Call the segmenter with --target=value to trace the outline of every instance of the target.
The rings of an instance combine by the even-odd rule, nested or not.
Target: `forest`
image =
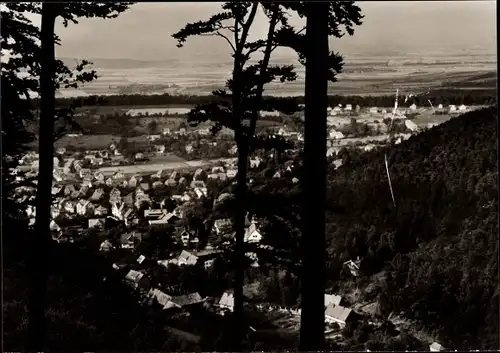
[[[168,94],[154,95],[138,95],[131,95],[95,96],[76,98],[58,98],[55,103],[59,106],[66,106],[72,103],[76,100],[78,104],[85,107],[98,106],[159,106],[163,105],[182,106],[192,106],[209,103],[213,100],[214,96],[172,95]],[[450,104],[461,105],[459,104],[472,105],[486,105],[495,104],[497,97],[496,91],[487,89],[468,90],[450,89],[431,90],[428,94],[419,95],[410,99],[412,103],[422,106],[428,106],[428,99],[435,105],[443,104],[445,106]],[[328,101],[330,106],[350,104],[354,106],[359,105],[363,107],[369,107],[373,106],[382,107],[391,107],[394,103],[394,95],[366,96],[330,95]],[[277,97],[263,96],[264,100],[280,101],[293,100],[300,104],[304,104],[304,97]],[[40,102],[34,99],[34,104],[36,105]]]
[[[354,150],[344,157],[344,166],[328,172],[327,225],[329,284],[338,286],[339,282],[350,282],[348,278],[339,274],[342,262],[359,256],[363,258],[362,266],[363,278],[353,285],[370,282],[371,275],[384,272],[385,281],[378,288],[378,299],[382,313],[403,312],[408,318],[415,319],[446,346],[464,349],[496,349],[498,345],[498,201],[497,166],[497,109],[492,107],[469,113],[415,136],[400,144],[388,147],[388,157],[396,204],[392,202],[384,165],[384,148],[362,153]],[[297,218],[300,213],[298,186],[273,179],[267,179],[253,198],[253,210],[263,215],[273,209],[273,217],[284,217],[286,222],[277,222],[283,231],[283,223],[290,229],[297,229]],[[270,242],[278,248],[297,249],[298,239],[293,230],[288,230],[289,240],[284,242],[283,236]]]

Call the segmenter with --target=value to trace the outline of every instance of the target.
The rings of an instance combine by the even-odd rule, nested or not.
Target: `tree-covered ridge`
[[[145,95],[135,94],[125,95],[93,96],[77,98],[57,98],[57,105],[66,106],[76,100],[80,105],[87,106],[95,106],[97,101],[100,106],[143,106],[166,105],[183,105],[190,106],[211,103],[217,98],[210,95],[206,96],[196,95],[174,95],[166,93],[155,95]],[[414,103],[420,106],[429,106],[428,100],[430,100],[435,107],[440,104],[446,105],[450,104],[481,105],[494,104],[496,101],[496,90],[481,89],[473,90],[445,89],[431,91],[429,94],[414,96],[408,104]],[[359,105],[365,107],[375,106],[382,107],[392,107],[394,103],[394,95],[369,96],[347,95],[329,95],[329,105],[346,104]],[[304,104],[304,97],[276,97],[264,96],[264,103],[269,100],[274,102],[281,100],[287,101],[296,100],[298,104]],[[35,104],[38,104],[38,99],[34,99]]]
[[[331,204],[341,208],[343,213],[327,214],[327,226],[330,245],[328,250],[331,261],[337,265],[344,261],[357,256],[364,257],[363,269],[368,276],[384,268],[390,273],[387,280],[380,290],[380,303],[384,313],[403,311],[408,317],[416,319],[436,333],[442,334],[441,340],[456,348],[498,349],[498,247],[498,197],[496,152],[497,134],[497,108],[487,108],[452,119],[399,145],[389,147],[389,163],[397,206],[393,207],[384,167],[383,150],[349,156],[345,166],[329,174],[331,188],[328,197]]]

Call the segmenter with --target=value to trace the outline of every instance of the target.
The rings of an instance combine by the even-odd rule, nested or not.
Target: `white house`
[[[329,137],[333,139],[340,139],[344,138],[344,134],[342,132],[331,129],[329,133]]]
[[[262,240],[262,236],[260,232],[258,231],[257,227],[256,222],[252,220],[251,224],[247,229],[245,233],[244,240],[245,242],[252,243],[258,243]]]
[[[466,106],[462,104],[463,105],[460,105],[458,109],[460,113],[461,112],[465,112],[467,109],[467,107]]]
[[[411,111],[416,111],[417,107],[416,104],[411,104],[413,105],[409,105],[411,106],[409,107]]]
[[[413,132],[418,130],[418,127],[413,121],[409,120],[405,120],[405,125],[407,129]]]
[[[88,222],[88,228],[97,228],[104,229],[105,223],[105,218],[97,218],[93,219],[89,219]]]
[[[345,108],[343,109],[346,111],[352,111],[352,105],[350,104],[346,104]]]
[[[429,350],[432,352],[439,352],[445,350],[445,349],[442,345],[437,342],[433,342],[429,347]]]
[[[234,309],[234,297],[233,293],[228,292],[224,292],[218,304],[222,309],[226,309],[232,312]]]
[[[342,297],[339,295],[326,294],[324,295],[325,301],[325,308],[329,306],[331,304],[336,305],[340,305],[342,300]]]
[[[327,307],[325,311],[325,321],[328,323],[338,323],[341,327],[345,327],[346,324],[352,314],[352,309],[330,303]]]
[[[369,113],[372,114],[376,114],[378,111],[377,107],[372,107],[369,109]]]

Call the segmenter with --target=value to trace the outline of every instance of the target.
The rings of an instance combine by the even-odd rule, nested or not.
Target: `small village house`
[[[347,323],[355,318],[355,315],[352,309],[344,307],[339,305],[335,305],[331,303],[327,307],[325,311],[325,321],[328,323],[338,323],[341,327],[345,327]]]
[[[105,218],[93,218],[88,220],[88,228],[92,228],[103,229],[105,228]]]

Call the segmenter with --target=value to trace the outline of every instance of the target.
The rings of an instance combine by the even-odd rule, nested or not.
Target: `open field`
[[[204,167],[217,163],[226,159],[203,160],[189,161],[185,161],[181,159],[183,158],[175,157],[180,160],[175,161],[160,163],[149,163],[141,165],[128,165],[124,166],[102,167],[97,170],[101,172],[106,176],[111,175],[118,171],[119,171],[126,175],[138,175],[151,174],[156,172],[160,170],[174,170],[195,168]],[[231,159],[232,161],[235,159]]]
[[[330,85],[330,93],[342,95],[382,95],[394,92],[396,87],[407,90],[448,88],[469,89],[496,89],[496,55],[441,55],[433,57],[396,56],[390,55],[375,57],[347,57],[343,72],[338,75],[338,81]],[[142,66],[132,67],[114,67],[107,65],[95,67],[101,78],[80,89],[78,94],[139,94],[146,95],[168,93],[172,95],[209,95],[214,89],[222,88],[231,71],[231,63],[215,63],[207,62],[202,65],[187,65],[187,63],[173,63],[152,62],[149,67]],[[284,60],[276,61],[276,64],[295,64],[299,79],[292,83],[272,83],[266,89],[266,94],[279,96],[304,95],[304,67],[296,64],[294,59]],[[64,89],[60,95],[68,97],[77,93]]]

